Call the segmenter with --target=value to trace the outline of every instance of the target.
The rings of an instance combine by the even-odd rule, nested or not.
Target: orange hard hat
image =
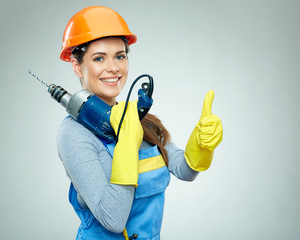
[[[128,45],[135,43],[137,39],[135,34],[131,33],[125,21],[118,13],[111,9],[106,7],[100,6],[92,6],[83,9],[75,14],[70,20],[67,25],[64,32],[62,50],[61,48],[60,58],[65,61],[70,61],[71,51],[72,48],[86,42],[100,38],[112,36],[123,36],[127,39]]]

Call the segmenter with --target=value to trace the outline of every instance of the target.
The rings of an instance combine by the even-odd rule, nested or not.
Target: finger
[[[198,144],[203,148],[205,148],[211,151],[213,151],[219,144],[222,140],[223,136],[223,130],[221,122],[220,124],[216,123],[216,125],[212,127],[207,128],[205,131],[205,129],[201,129],[204,131],[200,132],[199,133],[198,140]]]
[[[215,91],[211,90],[206,94],[203,104],[203,106],[200,120],[204,117],[209,115],[211,114],[211,110],[214,97],[214,92]]]

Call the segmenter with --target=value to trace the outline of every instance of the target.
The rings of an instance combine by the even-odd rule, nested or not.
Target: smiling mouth
[[[101,81],[110,83],[114,83],[118,81],[121,77],[116,77],[114,78],[100,78]]]

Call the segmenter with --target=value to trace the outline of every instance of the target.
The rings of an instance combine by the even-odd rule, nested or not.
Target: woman
[[[187,181],[193,181],[200,171],[204,171],[210,166],[214,149],[222,141],[222,126],[219,118],[210,113],[213,96],[212,90],[205,98],[201,117],[192,134],[184,151],[177,148],[170,140],[169,133],[155,116],[148,113],[140,123],[138,115],[136,101],[129,103],[117,142],[109,143],[99,138],[71,117],[67,117],[63,122],[59,130],[57,138],[58,151],[71,183],[69,195],[69,200],[81,221],[76,239],[160,239],[160,233],[164,202],[164,192],[170,181],[170,172],[180,179]],[[111,9],[105,7],[93,6],[81,10],[72,17],[65,30],[62,50],[60,56],[62,60],[71,62],[74,72],[80,79],[83,88],[87,89],[112,106],[110,121],[113,129],[117,131],[124,108],[124,101],[117,104],[116,98],[122,90],[127,80],[128,72],[128,57],[129,45],[135,43],[137,39],[135,35],[130,32],[126,23],[120,15]]]

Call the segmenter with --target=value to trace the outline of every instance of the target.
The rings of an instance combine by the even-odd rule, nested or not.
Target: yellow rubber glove
[[[123,185],[133,185],[137,188],[138,176],[138,164],[139,158],[138,153],[143,137],[143,130],[139,118],[137,110],[137,101],[133,101],[128,103],[126,112],[119,134],[118,141],[115,147],[114,152],[112,164],[111,183]],[[121,102],[116,105],[112,107],[110,119],[111,124],[116,134],[118,130],[120,120],[124,110],[125,102]]]
[[[215,115],[211,113],[212,104],[214,97],[214,91],[210,90],[206,95],[203,104],[202,113],[199,121],[196,125],[190,137],[186,146],[185,153],[185,157],[188,164],[193,170],[198,171],[205,171],[210,167],[213,156],[214,150],[222,140],[223,135],[223,131],[222,124],[220,118]]]

